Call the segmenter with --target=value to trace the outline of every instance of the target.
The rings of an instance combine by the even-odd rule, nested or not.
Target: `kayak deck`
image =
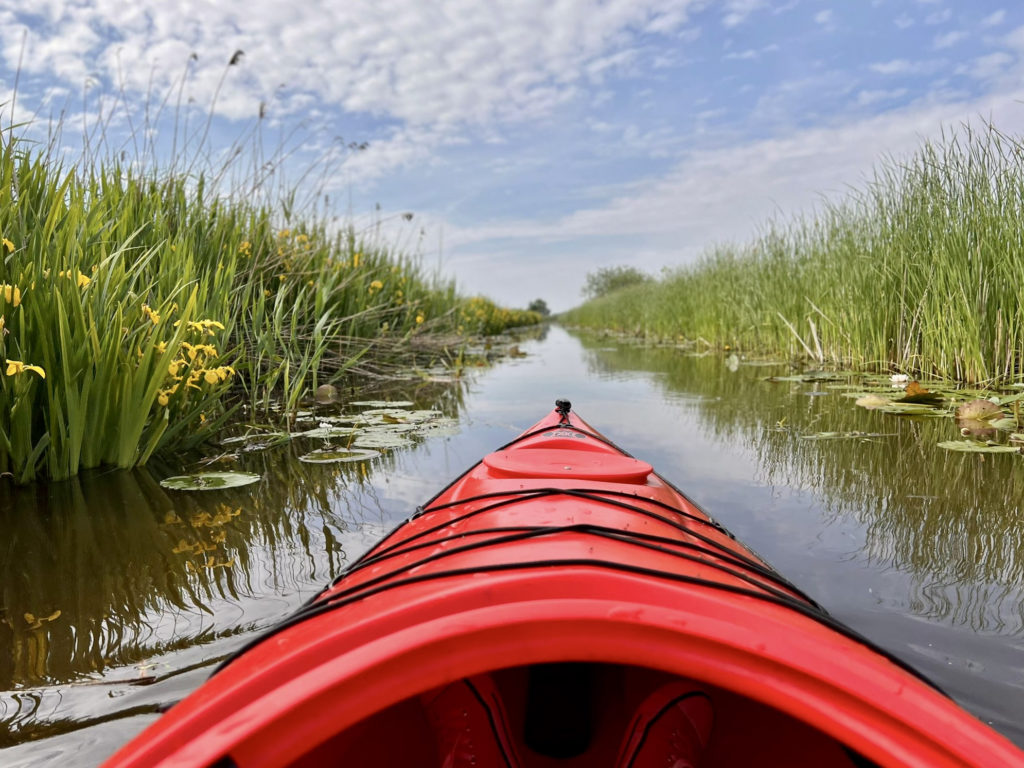
[[[295,615],[258,639],[111,761],[110,765],[294,766],[345,765],[446,766],[453,720],[487,700],[474,740],[484,731],[505,746],[501,763],[517,766],[646,766],[628,755],[649,734],[641,716],[674,696],[693,700],[695,724],[686,738],[673,736],[691,766],[903,766],[1024,765],[1020,752],[899,663],[833,619],[654,472],[650,465],[626,455],[564,407],[505,447],[485,457],[376,545]]]

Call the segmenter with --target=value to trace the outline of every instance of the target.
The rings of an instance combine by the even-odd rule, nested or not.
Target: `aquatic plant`
[[[771,222],[751,243],[712,247],[697,264],[670,269],[658,282],[636,283],[591,300],[564,315],[564,320],[575,325],[609,329],[654,339],[694,341],[705,346],[784,354],[848,366],[900,370],[968,382],[1006,382],[1021,378],[1024,359],[1024,282],[1019,278],[1024,249],[1020,235],[1024,228],[1024,145],[990,125],[978,130],[970,126],[923,145],[905,162],[890,158],[879,167],[871,184],[838,202],[824,204],[817,214],[787,222]]]
[[[493,331],[539,319],[535,314],[505,310],[484,299],[461,299],[453,282],[424,272],[416,258],[361,236],[352,226],[332,227],[322,218],[301,219],[290,204],[262,205],[239,193],[210,192],[207,177],[124,164],[115,157],[72,168],[7,131],[0,150],[0,471],[23,483],[38,476],[61,479],[102,464],[129,467],[143,464],[156,452],[185,449],[210,437],[238,403],[266,411],[281,401],[288,412],[320,386],[380,355],[398,356],[421,334]]]

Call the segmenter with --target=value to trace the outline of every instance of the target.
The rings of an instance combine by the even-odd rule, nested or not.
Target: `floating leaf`
[[[338,396],[338,388],[330,384],[324,384],[319,386],[318,386],[314,394],[314,398],[317,403],[324,404],[328,404],[337,400]]]
[[[313,451],[299,458],[299,461],[307,463],[346,463],[367,460],[379,456],[380,452],[375,450],[359,449],[345,449],[339,450],[324,449]]]
[[[412,423],[398,422],[396,423],[387,423],[375,424],[367,426],[358,431],[362,434],[397,434],[419,430],[421,425]]]
[[[933,406],[926,403],[895,401],[887,405],[877,408],[879,411],[896,415],[919,416],[940,417],[947,415],[945,411],[937,409]]]
[[[1009,435],[1009,441],[1024,442],[1024,434],[1020,433],[1013,433]]]
[[[410,412],[398,407],[381,407],[366,410],[362,412],[362,416],[367,417],[380,417],[400,420],[404,420]]]
[[[1024,393],[1021,394],[1004,396],[998,397],[998,401],[1000,405],[1006,405],[1011,403],[1024,401]]]
[[[174,490],[216,490],[247,485],[259,481],[261,476],[257,474],[238,472],[211,472],[207,473],[198,473],[190,475],[170,477],[160,481],[160,485],[166,488]]]
[[[855,402],[856,405],[869,409],[875,409],[889,405],[893,401],[880,395],[870,393],[860,396]]]
[[[443,418],[422,425],[418,425],[416,434],[425,437],[432,437],[455,436],[461,432],[457,419]]]
[[[419,423],[436,420],[444,418],[443,412],[435,410],[416,410],[405,413],[404,421],[411,423]]]
[[[315,428],[298,434],[303,437],[318,439],[328,439],[344,437],[348,437],[358,433],[360,429],[350,426],[339,426],[325,423]]]
[[[956,417],[962,419],[971,419],[985,421],[1002,417],[1005,415],[998,405],[988,400],[982,399],[977,399],[960,405],[956,410]]]
[[[946,441],[938,443],[938,446],[947,450],[965,452],[988,453],[1018,453],[1021,449],[1014,446],[1004,445],[967,439],[956,441]]]
[[[411,407],[415,404],[411,401],[395,401],[373,400],[367,400],[363,401],[353,401],[348,404],[352,406],[378,409],[391,408],[406,408]]]
[[[940,394],[932,392],[922,386],[917,380],[910,382],[906,387],[904,397],[896,399],[895,403],[938,405],[942,404],[943,398]]]
[[[413,445],[413,442],[402,436],[391,433],[372,433],[360,436],[353,444],[356,448],[383,449],[401,448]]]

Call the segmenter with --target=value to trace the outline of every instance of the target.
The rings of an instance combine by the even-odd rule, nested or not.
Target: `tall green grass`
[[[163,172],[104,158],[69,168],[23,139],[0,133],[0,292],[0,469],[22,483],[39,476],[57,480],[102,463],[126,468],[144,463],[155,453],[181,449],[206,439],[238,402],[263,410],[282,401],[291,410],[320,384],[338,377],[380,348],[392,354],[414,337],[432,332],[493,331],[504,325],[539,321],[537,315],[507,313],[488,301],[460,298],[453,282],[425,272],[416,260],[347,228],[330,228],[323,217],[297,215],[288,205],[268,205],[241,193],[211,193],[205,173]]]
[[[609,293],[566,313],[564,321],[582,326],[611,329],[658,339],[683,339],[759,352],[789,354],[849,366],[896,369],[975,383],[995,383],[1021,378],[1024,353],[1024,149],[1020,141],[988,125],[979,131],[970,127],[925,144],[905,163],[890,158],[877,170],[872,184],[810,217],[785,224],[772,223],[751,243],[713,248],[695,265],[668,270],[661,280]]]

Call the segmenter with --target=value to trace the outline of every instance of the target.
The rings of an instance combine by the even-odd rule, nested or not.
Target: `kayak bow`
[[[834,619],[645,464],[617,448],[559,401],[556,410],[507,446],[487,455],[373,547],[297,613],[248,644],[203,685],[110,759],[112,766],[309,766],[330,765],[687,766],[1024,766],[1022,753],[902,663]]]

